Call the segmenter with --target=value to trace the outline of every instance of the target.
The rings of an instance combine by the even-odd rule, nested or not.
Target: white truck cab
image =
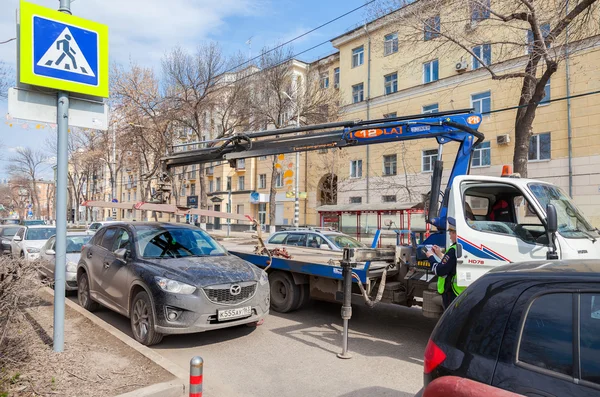
[[[456,219],[457,241],[461,246],[462,255],[457,262],[457,281],[459,286],[467,286],[492,268],[511,262],[540,261],[540,266],[547,262],[548,252],[552,250],[550,240],[554,240],[554,245],[559,259],[600,259],[600,235],[597,229],[591,226],[568,196],[560,189],[552,184],[536,180],[510,177],[467,176],[456,176],[451,187],[448,205],[448,215]],[[548,204],[552,204],[556,210],[557,228],[556,233],[549,233],[546,213]],[[446,247],[452,244],[448,240]]]

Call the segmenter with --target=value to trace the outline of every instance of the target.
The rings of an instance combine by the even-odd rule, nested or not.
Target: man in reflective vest
[[[454,218],[448,216],[448,229],[449,235],[452,245],[446,251],[444,256],[440,247],[435,244],[426,254],[431,265],[431,269],[438,277],[437,290],[442,296],[444,309],[448,307],[451,303],[465,288],[457,286],[456,279],[456,266],[457,262],[456,255],[456,223]],[[443,257],[440,262],[437,262],[434,254],[439,257]]]

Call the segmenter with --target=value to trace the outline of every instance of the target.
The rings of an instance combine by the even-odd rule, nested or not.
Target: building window
[[[491,112],[491,91],[471,95],[471,107],[474,108],[475,112],[484,114]]]
[[[363,64],[364,62],[364,48],[365,47],[361,46],[352,50],[352,68],[357,67]]]
[[[349,203],[352,204],[361,204],[362,202],[362,197],[350,197],[349,199]]]
[[[216,191],[219,192],[217,191],[222,191],[221,177],[217,177],[216,180]]]
[[[131,200],[131,192],[128,192],[128,200],[126,201],[130,202]]]
[[[382,198],[382,202],[385,203],[389,203],[396,202],[396,195],[383,195]]]
[[[440,33],[440,25],[441,23],[439,14],[425,20],[424,25],[424,40],[427,41],[439,37]]]
[[[425,114],[435,113],[439,112],[439,107],[438,103],[433,103],[435,104],[426,105],[422,107],[422,113]]]
[[[183,184],[181,186],[181,196],[186,196],[186,186],[187,185]],[[134,193],[134,201],[136,200],[135,195],[136,197],[135,191]]]
[[[389,118],[393,118],[397,117],[397,112],[393,112],[389,113],[383,114],[383,118],[387,119]]]
[[[259,161],[263,161],[267,159],[267,156],[260,156],[259,159]]]
[[[232,177],[230,176],[228,176],[226,182],[226,190],[229,191],[232,189]]]
[[[340,69],[339,67],[334,69],[334,88],[339,88],[340,82]]]
[[[422,151],[422,172],[432,172],[435,163],[435,159],[436,161],[438,156],[438,151],[437,149],[433,149],[431,150],[426,150]]]
[[[384,37],[384,56],[385,56],[398,52],[398,34],[396,33],[392,33],[387,35]]]
[[[321,88],[325,89],[329,87],[329,72],[325,72],[321,74],[320,78],[320,82]]]
[[[490,0],[470,0],[471,16],[471,22],[478,22],[490,18]]]
[[[385,94],[391,94],[397,92],[398,88],[398,78],[397,73],[391,73],[393,74],[386,75],[384,78]]]
[[[352,86],[353,103],[358,103],[363,101],[364,99],[364,94],[363,83],[362,83]]]
[[[258,216],[259,222],[261,225],[265,225],[266,223],[266,203],[259,203],[258,208]]]
[[[423,82],[425,83],[429,83],[435,81],[437,81],[439,77],[438,70],[438,59],[431,61],[423,64]]]
[[[189,179],[195,179],[196,177],[196,165],[192,165],[191,168],[192,171],[189,174]]]
[[[533,32],[532,30],[528,30],[527,35],[527,54],[531,53],[533,49],[534,41],[534,37]],[[550,32],[550,25],[549,23],[545,23],[540,25],[540,30],[541,30],[544,41],[549,34]],[[550,48],[550,43],[546,43],[546,48]]]
[[[264,189],[266,188],[267,180],[267,175],[265,174],[260,174],[259,177],[259,184],[258,188],[260,189]]]
[[[239,176],[238,179],[238,190],[245,190],[245,177],[243,176]]]
[[[544,88],[544,96],[540,102],[540,105],[544,105],[549,104],[549,102],[551,99],[551,80],[549,79]]]
[[[534,161],[547,160],[551,159],[551,133],[543,133],[541,134],[534,135],[530,138],[530,142],[528,158],[529,161]]]
[[[476,146],[475,146],[471,162],[471,167],[483,167],[491,165],[491,152],[490,143],[489,141],[483,142]]]
[[[275,178],[275,187],[279,188],[282,187],[283,187],[283,173],[279,172],[277,172]]]
[[[211,194],[214,190],[214,182],[215,181],[211,180],[209,182],[209,191]]]
[[[395,155],[387,155],[383,156],[383,175],[387,176],[396,175],[397,173],[397,155],[393,154]]]
[[[196,193],[196,185],[195,183],[191,183],[190,186],[190,195],[194,196]]]
[[[491,64],[491,44],[484,44],[475,47],[472,49],[474,54],[473,58],[472,69],[475,70],[483,66],[488,66]],[[483,65],[480,62],[477,58],[483,61]]]
[[[237,160],[236,161],[236,169],[245,169],[245,159],[239,159]]]
[[[362,160],[353,160],[351,161],[350,162],[350,177],[353,178],[361,178],[362,176]]]

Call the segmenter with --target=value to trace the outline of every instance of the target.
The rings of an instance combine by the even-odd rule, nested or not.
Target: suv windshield
[[[343,249],[344,248],[354,248],[363,247],[364,245],[358,241],[348,236],[343,235],[329,234],[325,234],[325,236],[339,248]]]
[[[226,251],[219,245],[207,234],[201,230],[197,229],[182,228],[174,226],[142,226],[137,228],[137,244],[139,252],[143,258],[175,258],[188,257],[211,256],[221,256],[226,254]]]
[[[54,228],[31,228],[27,230],[27,232],[25,240],[46,240],[50,238],[52,236],[56,234],[56,229]]]
[[[541,184],[529,184],[530,189],[543,208],[545,209],[548,204],[552,204],[556,207],[558,226],[558,232],[566,238],[584,238],[589,237],[592,232],[597,238],[596,231],[588,222],[583,215],[563,191],[556,187],[551,185]]]

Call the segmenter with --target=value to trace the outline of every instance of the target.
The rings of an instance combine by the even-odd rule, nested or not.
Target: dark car
[[[13,237],[18,231],[21,228],[17,225],[12,225],[9,224],[5,225],[0,225],[0,234],[1,246],[2,250],[1,254],[4,255],[4,254],[9,255],[11,254],[11,241]]]
[[[45,225],[46,225],[46,222],[43,220],[22,220],[20,224],[24,226]]]
[[[260,324],[269,311],[270,294],[267,274],[261,269],[229,253],[201,229],[181,224],[135,222],[110,224],[101,228],[83,248],[77,270],[78,297],[80,305],[89,310],[94,310],[99,303],[130,318],[133,334],[136,340],[146,345],[158,343],[164,334],[193,333],[245,324],[254,325]]]
[[[0,225],[18,225],[20,224],[20,220],[19,219],[11,218],[4,218],[0,220]]]
[[[443,315],[433,332],[425,352],[424,371],[425,386],[437,377],[452,375],[467,378],[527,396],[600,396],[600,261],[558,261],[554,262],[535,262],[502,266],[483,276],[466,289],[452,304]]]

